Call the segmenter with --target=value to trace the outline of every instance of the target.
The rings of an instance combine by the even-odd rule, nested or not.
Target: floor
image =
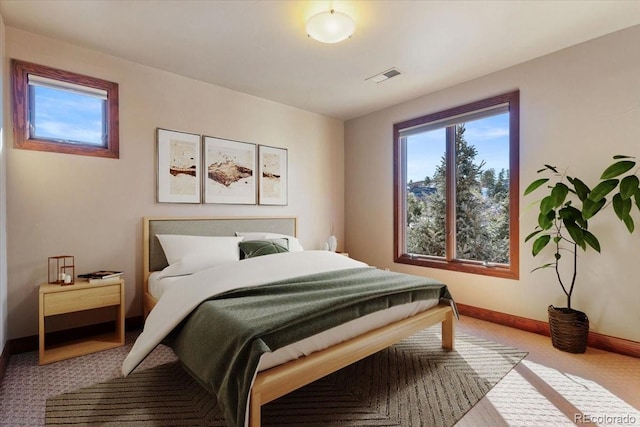
[[[585,354],[573,354],[560,351],[552,347],[549,337],[539,335],[466,317],[459,324],[460,330],[478,336],[527,351],[529,355],[497,385],[459,422],[457,426],[559,426],[588,425],[611,426],[640,426],[640,359],[589,348]]]
[[[581,356],[555,350],[546,337],[470,318],[464,316],[458,324],[460,331],[527,351],[529,355],[494,387],[481,401],[458,422],[457,427],[480,426],[484,427],[519,426],[527,427],[589,425],[612,426],[625,425],[640,426],[640,359],[591,349]],[[118,376],[121,362],[127,353],[136,334],[129,334],[124,347],[38,367],[37,352],[24,353],[12,357],[0,387],[0,426],[43,426],[45,401],[47,397]],[[143,364],[141,368],[168,362],[176,357],[166,348],[160,345]]]

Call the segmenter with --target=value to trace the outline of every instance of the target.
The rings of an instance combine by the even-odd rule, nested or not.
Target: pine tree
[[[507,263],[509,250],[508,193],[509,185],[508,172],[502,169],[496,178],[493,168],[483,172],[485,162],[475,163],[478,152],[474,146],[467,143],[464,134],[466,129],[463,123],[456,127],[455,139],[456,155],[456,257],[460,259]],[[435,186],[435,192],[424,197],[422,203],[411,194],[408,199],[407,244],[408,253],[445,257],[446,235],[445,231],[446,205],[446,160],[443,155],[431,181]],[[416,209],[419,203],[420,209]]]
[[[483,214],[485,205],[481,190],[480,179],[482,175],[482,169],[485,163],[475,164],[475,159],[478,153],[474,146],[468,144],[464,136],[466,126],[462,124],[456,127],[455,143],[456,147],[456,236],[457,248],[456,257],[461,259],[476,260],[485,260],[490,251],[488,243],[490,239]]]

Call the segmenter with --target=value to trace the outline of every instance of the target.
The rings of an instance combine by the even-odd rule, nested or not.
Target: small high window
[[[395,262],[508,278],[518,278],[518,209],[519,95],[517,91],[399,123],[394,125],[395,191]]]
[[[115,158],[119,158],[118,93],[118,85],[112,82],[22,61],[12,60],[14,143],[15,148],[93,156]]]

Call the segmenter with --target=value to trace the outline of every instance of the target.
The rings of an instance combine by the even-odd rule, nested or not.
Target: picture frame
[[[201,135],[157,128],[157,201],[161,203],[201,203]]]
[[[203,169],[204,191],[204,203],[237,204],[255,205],[257,200],[256,192],[257,186],[257,148],[256,144],[213,137],[203,136],[203,149],[204,165]]]
[[[260,145],[258,149],[259,183],[259,205],[288,205],[288,165],[287,161],[288,154],[287,149]]]

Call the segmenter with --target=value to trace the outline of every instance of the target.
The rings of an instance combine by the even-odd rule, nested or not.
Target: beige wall
[[[7,300],[7,270],[6,247],[6,163],[6,147],[4,125],[3,117],[5,93],[3,89],[4,84],[0,84],[0,354],[4,349],[7,338],[8,325]],[[0,60],[4,64],[5,52],[5,27],[1,14],[0,16]],[[0,68],[0,82],[4,82],[6,75],[3,68]]]
[[[8,265],[9,339],[37,333],[37,284],[47,278],[46,266],[47,256],[74,254],[77,271],[84,272],[101,268],[123,269],[127,283],[127,316],[141,315],[142,233],[142,217],[172,215],[215,216],[272,216],[289,215],[298,217],[298,235],[305,248],[321,248],[333,226],[339,241],[343,242],[344,202],[344,177],[343,122],[266,100],[165,72],[8,27],[4,72],[9,70],[9,58],[20,59],[110,80],[119,83],[120,105],[120,159],[116,160],[22,150],[10,148],[7,153]],[[189,132],[286,148],[289,156],[289,205],[285,207],[214,205],[159,204],[155,202],[155,127]],[[5,100],[5,122],[9,123],[9,101]],[[8,140],[12,141],[11,129],[7,129]]]
[[[529,273],[543,261],[530,256],[530,244],[521,244],[520,265],[520,280],[508,280],[393,263],[392,152],[392,124],[398,122],[516,89],[520,90],[521,109],[520,124],[520,171],[521,192],[534,178],[537,170],[544,162],[570,168],[571,172],[592,182],[614,154],[640,155],[640,25],[517,66],[350,121],[345,124],[346,237],[347,249],[352,256],[376,266],[440,279],[448,284],[455,298],[461,303],[539,320],[546,320],[546,309],[549,304],[564,306],[566,300],[551,270]],[[572,301],[575,308],[585,311],[590,317],[592,330],[605,334],[640,341],[640,278],[637,265],[640,253],[640,233],[630,236],[611,212],[591,222],[591,227],[601,239],[602,255],[580,253],[578,283]],[[524,198],[520,200],[521,218],[521,243],[536,223],[535,212],[526,206],[534,200]],[[640,215],[636,215],[636,228],[640,229]]]

